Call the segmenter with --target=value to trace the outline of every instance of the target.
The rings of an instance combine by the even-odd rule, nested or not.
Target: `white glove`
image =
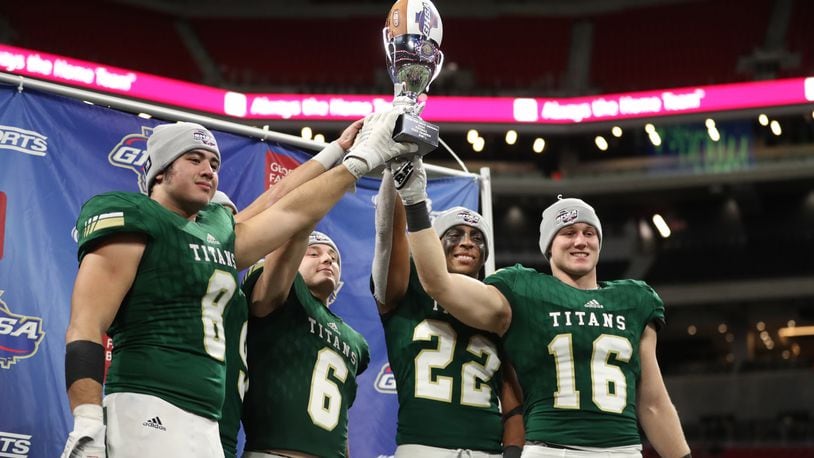
[[[357,137],[358,143],[354,145],[343,161],[344,165],[357,179],[386,162],[397,157],[418,152],[417,144],[397,143],[392,138],[396,120],[402,111],[393,109],[387,112],[374,114],[367,119],[364,126]]]
[[[311,159],[319,162],[327,171],[341,162],[345,154],[344,149],[339,145],[338,141],[333,141]]]
[[[73,412],[74,418],[74,429],[69,435],[64,449],[60,458],[106,458],[105,439],[105,434],[106,428],[103,421],[103,415],[102,406],[94,404],[81,404],[75,408]]]
[[[421,157],[416,156],[411,159],[395,159],[388,163],[392,174],[396,189],[405,206],[416,204],[427,200],[427,178]]]
[[[357,148],[360,144],[364,143],[370,136],[373,127],[373,123],[369,122],[374,115],[368,115],[364,120],[361,128],[357,134],[352,145],[348,150],[353,150]]]

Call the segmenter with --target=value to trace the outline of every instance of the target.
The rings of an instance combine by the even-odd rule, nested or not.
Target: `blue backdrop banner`
[[[21,457],[54,457],[60,453],[73,422],[65,393],[64,370],[64,337],[70,313],[70,297],[77,266],[74,225],[81,206],[90,196],[112,190],[139,191],[140,169],[146,159],[146,139],[161,121],[144,119],[134,115],[56,95],[0,85],[0,456]],[[359,380],[359,392],[350,414],[350,448],[352,457],[380,457],[394,454],[397,407],[394,379],[390,373],[380,320],[368,286],[374,234],[374,200],[380,180],[365,178],[359,181],[355,192],[347,194],[317,227],[335,240],[342,254],[344,287],[332,308],[369,340],[372,362]],[[293,147],[222,132],[214,131],[224,157],[219,186],[242,208],[311,155]],[[430,180],[429,191],[434,210],[440,211],[456,205],[478,209],[479,188],[476,177],[453,177]]]

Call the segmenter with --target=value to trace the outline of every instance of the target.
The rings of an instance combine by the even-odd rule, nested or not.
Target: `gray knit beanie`
[[[214,135],[202,125],[189,122],[181,122],[173,124],[166,124],[155,127],[147,142],[148,159],[144,166],[144,170],[146,181],[145,192],[149,194],[150,189],[154,183],[156,176],[163,171],[176,159],[188,151],[199,149],[206,150],[216,154],[220,161],[220,153]]]
[[[436,216],[432,223],[432,225],[439,238],[448,230],[453,227],[461,224],[472,227],[479,230],[483,234],[485,245],[485,252],[483,257],[484,261],[488,259],[489,251],[489,237],[491,237],[491,231],[489,226],[483,216],[476,212],[460,206],[456,206],[447,210]]]
[[[545,209],[542,214],[542,220],[540,226],[540,234],[539,245],[543,255],[547,261],[550,261],[548,253],[551,244],[554,237],[560,229],[578,223],[585,223],[591,225],[596,229],[599,239],[599,247],[601,250],[602,236],[602,229],[600,221],[593,208],[581,199],[573,198],[564,198],[558,196],[559,200]]]

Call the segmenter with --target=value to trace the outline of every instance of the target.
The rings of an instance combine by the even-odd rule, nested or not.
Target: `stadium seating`
[[[0,15],[4,16],[15,33],[16,39],[11,44],[45,52],[193,82],[201,82],[202,74],[176,32],[173,18],[167,15],[132,6],[99,0],[83,0],[78,2],[4,2],[0,9]]]
[[[192,20],[191,25],[211,58],[216,62],[226,83],[243,87],[296,86],[317,91],[321,88],[343,88],[353,93],[353,88],[370,88],[375,86],[376,72],[384,72],[385,60],[381,38],[383,18],[324,19],[284,18],[238,19],[205,18]]]
[[[811,23],[814,16],[814,2],[809,1],[797,0],[793,4],[787,35],[787,46],[790,53],[798,55],[800,59],[799,66],[780,70],[780,76],[809,76],[814,75],[814,48],[811,47],[814,42],[814,29]]]
[[[772,2],[768,0],[749,0],[741,2],[733,9],[733,2],[721,0],[703,2],[695,2],[695,6],[678,3],[624,10],[619,12],[594,16],[594,44],[591,73],[591,80],[600,92],[618,92],[732,82],[751,80],[751,75],[737,72],[738,59],[751,53],[764,42]]]

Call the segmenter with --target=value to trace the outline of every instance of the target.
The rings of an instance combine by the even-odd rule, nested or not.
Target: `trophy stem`
[[[406,91],[406,83],[402,82],[396,82],[398,83],[394,83],[394,98],[398,98],[398,97],[403,95]]]

